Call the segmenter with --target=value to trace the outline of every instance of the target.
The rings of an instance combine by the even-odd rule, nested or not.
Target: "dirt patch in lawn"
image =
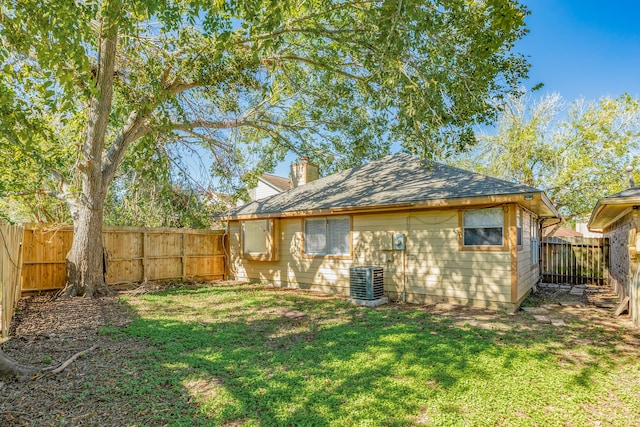
[[[136,362],[148,348],[144,341],[125,336],[100,333],[103,328],[118,328],[126,326],[133,318],[134,314],[126,304],[120,304],[118,296],[95,299],[76,298],[63,300],[53,300],[47,295],[22,298],[10,332],[13,337],[2,346],[4,352],[21,363],[43,367],[60,363],[76,353],[96,345],[98,349],[77,360],[61,374],[21,382],[11,381],[0,382],[0,426],[106,425],[110,426],[151,424],[148,409],[126,399],[109,393],[109,384],[124,378],[137,375]],[[626,317],[614,317],[612,305],[616,297],[603,287],[590,287],[581,295],[570,295],[557,289],[541,288],[523,304],[543,308],[548,319],[563,320],[564,326],[556,326],[538,321],[528,312],[507,313],[443,304],[424,306],[391,304],[377,309],[422,310],[450,319],[452,327],[476,327],[501,331],[532,330],[557,327],[571,330],[577,339],[590,340],[589,331],[598,330],[598,339],[610,337],[617,347],[626,352],[638,353],[640,346],[640,333],[632,329]],[[151,289],[138,289],[128,295],[161,290],[159,285]],[[177,396],[167,395],[167,402],[158,402],[170,408]],[[215,392],[215,384],[202,383],[196,386]],[[198,408],[185,394],[183,407]],[[282,316],[297,318],[299,312],[283,311]],[[332,297],[322,294],[317,294],[319,301]],[[303,291],[281,290],[288,293],[297,292],[314,295]],[[198,286],[227,286],[219,284]]]
[[[19,382],[9,381],[0,382],[0,426],[100,425],[97,420],[102,419],[102,425],[128,425],[137,418],[130,413],[131,404],[124,402],[114,405],[104,405],[111,397],[95,395],[90,391],[96,384],[106,384],[126,370],[127,357],[140,351],[142,343],[127,339],[113,341],[99,334],[100,328],[125,326],[131,320],[131,314],[124,305],[118,303],[117,297],[107,297],[98,299],[76,298],[54,301],[47,295],[22,298],[11,327],[11,339],[3,345],[3,351],[10,357],[22,364],[43,367],[59,364],[76,353],[88,349],[97,344],[98,348],[85,356],[77,359],[62,373],[52,376],[42,376],[36,379]]]

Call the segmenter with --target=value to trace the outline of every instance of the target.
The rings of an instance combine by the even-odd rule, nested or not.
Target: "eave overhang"
[[[457,198],[408,202],[402,203],[361,206],[338,206],[330,208],[311,210],[276,212],[262,212],[243,214],[222,215],[220,219],[227,221],[244,220],[268,218],[284,218],[337,215],[364,213],[389,212],[411,210],[445,209],[479,207],[514,203],[522,206],[543,219],[556,218],[560,216],[546,195],[541,192],[524,193]]]
[[[611,224],[619,219],[635,207],[640,206],[640,197],[610,197],[599,200],[595,207],[587,224],[588,229],[593,232],[601,232]]]

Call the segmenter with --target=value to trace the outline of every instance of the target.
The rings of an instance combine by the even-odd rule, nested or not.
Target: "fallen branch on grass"
[[[61,372],[65,369],[78,358],[98,348],[98,345],[94,345],[88,349],[79,352],[73,355],[65,361],[58,366],[52,369],[47,368],[42,370],[46,373],[52,375],[57,374]]]
[[[60,364],[54,367],[40,368],[21,365],[7,356],[0,349],[0,378],[5,378],[23,380],[28,378],[35,379],[45,375],[54,375],[60,373],[77,359],[82,356],[98,348],[98,345],[94,345],[88,349],[78,352]]]

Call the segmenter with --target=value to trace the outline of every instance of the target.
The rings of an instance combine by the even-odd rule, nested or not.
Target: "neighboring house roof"
[[[260,178],[264,182],[280,192],[290,190],[290,182],[288,178],[286,178],[274,175],[266,174],[262,174]]]
[[[377,209],[390,210],[517,202],[544,217],[557,217],[557,212],[542,191],[525,185],[513,183],[433,162],[426,163],[415,157],[404,154],[396,154],[311,182],[299,187],[233,209],[222,216],[226,219],[315,215]]]
[[[610,224],[618,219],[625,214],[627,210],[640,205],[640,187],[632,187],[623,191],[603,198],[598,201],[592,212],[591,216],[587,225],[590,231],[598,232],[601,231]]]
[[[218,192],[212,190],[207,190],[204,195],[212,202],[220,203],[228,209],[235,207],[232,196],[229,194]]]
[[[565,227],[560,227],[553,233],[552,237],[583,237],[583,234],[579,232],[569,228]],[[550,227],[546,229],[544,233],[545,237],[550,236],[551,231],[554,231],[554,227]]]

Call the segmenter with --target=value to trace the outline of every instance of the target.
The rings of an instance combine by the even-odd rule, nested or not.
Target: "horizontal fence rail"
[[[102,237],[106,263],[106,280],[109,285],[115,285],[132,282],[179,279],[217,280],[224,278],[225,270],[224,231],[219,230],[164,229],[128,227],[103,227]],[[66,278],[66,256],[70,249],[73,238],[73,227],[66,227],[54,229],[29,228],[25,229],[23,261],[22,291],[39,291],[60,289],[64,287]]]
[[[593,283],[604,284],[607,276],[608,239],[600,238],[560,237],[552,237],[541,240],[542,281],[549,283],[556,283],[579,284]]]
[[[23,228],[20,226],[14,226],[0,222],[0,286],[1,290],[0,294],[1,302],[0,306],[1,328],[2,337],[7,339],[11,320],[18,302],[21,296],[21,291],[20,280],[22,264],[22,254]]]

